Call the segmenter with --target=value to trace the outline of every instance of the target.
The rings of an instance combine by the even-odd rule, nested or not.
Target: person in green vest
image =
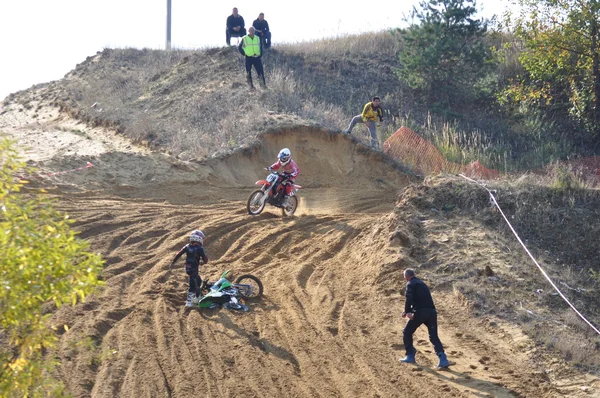
[[[263,88],[266,88],[266,85],[261,57],[261,41],[259,36],[255,34],[255,28],[251,26],[248,30],[248,35],[244,36],[241,41],[238,48],[241,54],[245,56],[245,63],[247,75],[247,81],[252,91],[254,88],[251,73],[252,66],[254,66],[260,80]]]

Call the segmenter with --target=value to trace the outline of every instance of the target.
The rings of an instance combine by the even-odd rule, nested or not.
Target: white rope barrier
[[[500,213],[506,222],[518,241],[521,245],[525,251],[541,272],[547,280],[560,296],[582,320],[590,326],[596,333],[600,335],[600,331],[578,311],[575,307],[566,297],[559,289],[556,285],[550,278],[531,253],[525,245],[517,233],[500,207],[493,194],[489,189],[482,184],[462,174],[458,174],[463,178],[480,186],[486,190],[489,193],[491,200],[498,209]]]

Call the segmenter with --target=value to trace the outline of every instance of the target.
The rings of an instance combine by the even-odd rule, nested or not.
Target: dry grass
[[[457,300],[476,316],[494,316],[518,324],[538,343],[559,353],[571,363],[598,368],[600,363],[597,353],[600,348],[600,338],[568,306],[556,293],[518,243],[498,213],[491,204],[487,192],[481,188],[463,181],[445,177],[431,177],[423,185],[413,187],[401,196],[400,203],[409,204],[419,213],[427,213],[437,208],[436,218],[443,218],[434,229],[437,234],[448,223],[447,235],[451,243],[444,259],[437,259],[424,270],[441,287],[451,285]],[[496,181],[487,187],[495,190],[497,200],[524,242],[553,281],[576,307],[597,327],[600,323],[600,310],[596,304],[600,298],[596,282],[589,273],[590,268],[600,272],[597,257],[600,247],[597,237],[600,229],[600,191],[593,189],[553,188],[557,180],[551,176],[542,177],[529,175],[517,182]],[[500,248],[494,260],[502,262],[502,268],[494,269],[496,273],[492,278],[486,275],[477,256],[470,258],[469,250],[462,245],[462,240],[473,241],[471,236],[454,235],[455,224],[445,221],[456,219],[486,229],[485,238],[495,238],[494,246]],[[426,259],[432,255],[425,253]]]
[[[159,50],[107,49],[82,63],[61,82],[51,86],[58,105],[73,115],[88,122],[113,128],[137,142],[175,154],[185,159],[202,158],[252,143],[260,132],[276,127],[275,121],[267,116],[267,112],[274,112],[306,124],[342,131],[374,94],[383,98],[385,120],[377,129],[381,144],[403,124],[434,144],[449,162],[465,165],[478,159],[485,167],[505,172],[513,172],[538,168],[569,155],[573,151],[565,137],[551,139],[553,126],[533,116],[515,132],[463,128],[430,115],[414,99],[410,90],[399,80],[394,71],[398,66],[398,55],[402,48],[402,38],[397,32],[384,31],[319,40],[279,45],[266,52],[263,58],[269,90],[250,93],[246,87],[243,57],[232,47],[191,51],[175,50],[167,52]],[[354,133],[367,144],[369,140],[365,127],[359,124]],[[489,37],[490,44],[500,45],[506,37],[499,35]],[[514,69],[517,50],[503,65]],[[19,98],[24,107],[32,107],[30,99],[25,94]],[[483,114],[478,117],[490,124],[498,123]]]
[[[251,143],[259,133],[277,126],[266,116],[267,112],[287,115],[301,123],[341,131],[373,95],[380,95],[385,101],[388,118],[379,131],[382,141],[398,127],[392,110],[403,106],[403,87],[393,72],[400,46],[399,39],[388,32],[348,36],[309,43],[286,44],[270,50],[263,58],[269,90],[249,92],[246,85],[243,57],[233,47],[193,51],[172,51],[124,49],[107,49],[77,66],[60,85],[51,86],[56,103],[74,116],[92,124],[113,128],[137,142],[178,155],[187,159],[204,157]]]
[[[291,113],[307,121],[311,124],[315,124],[328,129],[337,130],[347,121],[347,117],[339,106],[319,100],[313,96],[314,89],[307,85],[300,85],[293,72],[286,72],[280,68],[276,68],[268,75],[269,81],[269,90],[265,95],[265,102],[269,110],[273,110],[282,113]]]
[[[504,183],[498,194],[505,212],[514,218],[515,228],[532,242],[538,245],[551,253],[559,253],[556,258],[566,264],[576,265],[585,269],[598,269],[597,259],[598,249],[598,220],[600,220],[600,191],[592,188],[575,188],[567,186],[552,176],[538,176],[529,174],[514,181]]]
[[[552,351],[558,352],[564,359],[573,364],[598,369],[600,363],[598,354],[600,353],[600,340],[595,332],[580,318],[570,309],[566,309],[559,312],[554,319],[549,319],[524,324],[523,327],[537,342],[542,344],[547,348]]]
[[[518,137],[502,134],[492,133],[477,129],[473,130],[464,130],[459,128],[456,123],[442,122],[437,122],[429,114],[423,123],[418,123],[409,115],[405,118],[400,120],[398,124],[405,125],[433,144],[442,154],[447,161],[458,164],[465,165],[477,160],[490,169],[498,170],[504,173],[512,173],[544,168],[549,164],[555,163],[560,159],[567,158],[573,151],[571,146],[566,139],[552,140],[546,139],[547,135],[541,133],[534,135],[526,134]],[[536,125],[540,132],[544,127]]]
[[[268,90],[249,93],[246,84],[242,58],[233,47],[200,51],[170,51],[123,49],[107,49],[77,66],[60,85],[51,86],[56,104],[69,113],[92,124],[113,128],[137,142],[173,153],[187,159],[204,157],[251,143],[259,133],[274,127],[272,119],[267,118],[267,111],[289,116],[303,123],[335,130],[344,129],[353,113],[358,113],[372,93],[366,93],[369,81],[350,96],[357,98],[354,104],[349,100],[344,104],[327,99],[345,95],[336,87],[345,87],[351,91],[355,90],[355,84],[341,84],[346,75],[353,75],[358,66],[353,64],[347,73],[342,71],[342,65],[315,79],[315,69],[329,68],[326,61],[305,69],[306,55],[285,54],[280,50],[271,50],[264,58]],[[365,37],[356,36],[351,39],[357,43],[350,48],[359,48]]]
[[[201,158],[223,150],[250,142],[256,134],[260,125],[257,121],[265,112],[257,101],[247,99],[239,88],[244,87],[241,82],[237,82],[238,90],[232,89],[234,95],[225,95],[232,85],[217,74],[220,70],[225,74],[234,71],[236,64],[231,62],[212,65],[211,57],[206,54],[187,51],[105,50],[97,62],[89,62],[75,70],[72,78],[67,81],[68,100],[61,104],[76,116],[92,122],[115,127],[133,140],[180,155],[185,158]],[[234,53],[227,50],[227,55],[235,57]]]
[[[572,150],[566,138],[554,137],[553,126],[534,116],[510,131],[495,116],[469,109],[464,112],[477,128],[460,127],[441,118],[434,119],[414,98],[412,92],[395,74],[403,44],[401,33],[392,30],[343,36],[307,42],[280,44],[265,53],[263,58],[269,90],[251,93],[247,90],[243,58],[234,47],[190,50],[107,49],[82,63],[61,82],[49,85],[51,95],[64,110],[90,123],[114,128],[135,141],[188,158],[201,158],[251,143],[259,133],[276,126],[264,116],[268,110],[304,123],[341,131],[374,95],[382,96],[385,120],[378,129],[379,141],[383,142],[401,126],[405,125],[433,142],[450,162],[465,164],[479,159],[486,167],[508,172],[540,167],[570,154]],[[498,72],[500,81],[512,76],[518,66],[517,49],[508,53]],[[488,44],[498,47],[512,38],[496,33],[488,37]],[[20,96],[9,95],[8,101],[19,100],[26,108],[32,106],[25,92]],[[355,131],[360,138],[368,141],[367,129],[359,125]]]
[[[558,353],[568,361],[578,365],[583,365],[599,368],[600,360],[597,354],[600,349],[600,340],[597,334],[574,313],[552,290],[539,274],[538,283],[523,282],[523,278],[517,278],[512,275],[502,274],[495,282],[481,275],[454,283],[454,293],[458,300],[475,316],[495,316],[508,321],[517,323],[536,343]],[[577,296],[561,285],[562,289],[573,302],[574,297],[579,310],[592,320],[600,318],[597,308],[592,308],[583,304],[594,302],[599,298],[594,294],[590,294],[586,297]],[[555,275],[552,271],[554,281],[563,280],[564,275]],[[534,293],[540,286],[548,287],[538,294]]]
[[[422,127],[422,132],[423,136],[435,145],[449,162],[465,165],[477,160],[489,168],[506,172],[513,166],[513,162],[507,160],[512,158],[510,145],[499,142],[493,137],[482,131],[475,131],[469,132],[460,130],[450,123],[444,123],[441,128],[436,127],[428,117],[428,123]]]
[[[312,57],[330,59],[328,58],[349,59],[356,57],[377,57],[381,54],[396,54],[402,49],[401,38],[393,31],[383,31],[354,35],[345,35],[308,42],[300,42],[289,44],[282,44],[279,48],[287,54],[293,56]]]

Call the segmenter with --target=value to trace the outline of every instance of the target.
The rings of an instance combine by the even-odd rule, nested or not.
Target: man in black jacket
[[[415,276],[415,271],[407,268],[404,272],[404,278],[407,282],[405,308],[401,318],[409,318],[403,332],[403,340],[407,356],[399,361],[406,363],[415,363],[416,350],[413,345],[413,335],[416,330],[421,324],[425,324],[428,329],[430,342],[433,344],[435,351],[439,358],[439,362],[437,366],[440,368],[447,368],[450,364],[447,358],[437,332],[437,314],[430,291],[426,284]]]
[[[227,18],[226,25],[226,42],[229,47],[231,37],[243,37],[246,33],[245,24],[244,20],[242,16],[238,14],[238,9],[234,7],[232,11],[232,15]]]
[[[271,47],[271,34],[268,23],[264,18],[264,13],[260,13],[257,19],[253,22],[253,26],[257,35],[261,38],[261,44],[262,48],[267,49]]]

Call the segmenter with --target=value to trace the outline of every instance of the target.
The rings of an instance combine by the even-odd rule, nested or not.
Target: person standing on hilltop
[[[404,278],[407,282],[406,287],[406,295],[405,308],[401,318],[409,318],[403,332],[403,341],[406,352],[406,356],[399,362],[408,363],[415,363],[416,350],[413,345],[413,334],[420,325],[424,324],[428,327],[429,338],[439,359],[438,368],[448,368],[450,364],[444,351],[443,346],[438,336],[437,327],[437,312],[428,286],[421,280],[417,278],[413,269],[406,269],[404,272]]]
[[[268,23],[264,18],[264,13],[261,12],[258,17],[253,23],[253,27],[255,28],[255,33],[259,36],[261,40],[261,44],[263,49],[267,49],[271,47],[271,34]]]
[[[381,107],[380,109],[381,100],[378,96],[374,96],[371,102],[368,102],[364,107],[362,113],[353,117],[348,128],[343,132],[346,134],[350,134],[352,130],[357,123],[365,123],[371,135],[371,147],[376,148],[378,143],[376,131],[376,123],[379,118],[379,122],[383,122],[383,113]]]
[[[238,14],[238,10],[235,6],[232,11],[232,15],[229,16],[226,21],[226,42],[229,47],[230,45],[230,41],[231,37],[243,37],[246,33],[245,24],[244,20],[242,16]]]
[[[251,72],[252,66],[254,66],[260,80],[263,88],[266,88],[266,85],[261,57],[261,51],[260,38],[255,33],[255,29],[252,25],[248,30],[248,35],[244,36],[241,41],[238,48],[241,54],[245,56],[245,63],[247,75],[247,81],[251,90],[255,89],[252,79]]]

